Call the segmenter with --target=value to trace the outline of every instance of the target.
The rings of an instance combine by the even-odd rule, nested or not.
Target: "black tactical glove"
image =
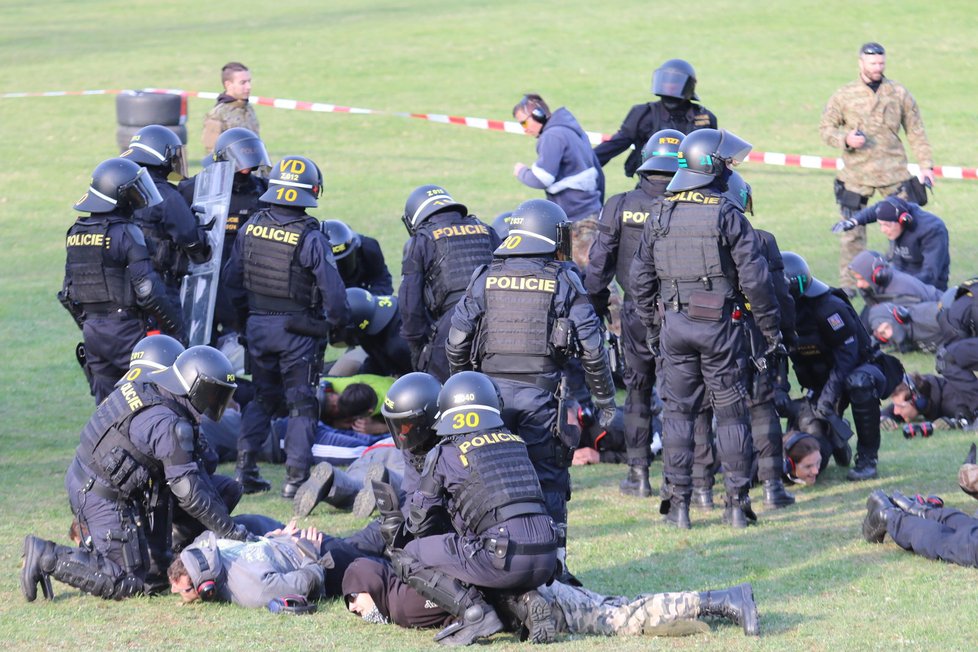
[[[779,417],[784,418],[789,418],[791,414],[791,399],[788,393],[782,389],[774,389],[774,406]]]
[[[859,226],[859,222],[854,219],[844,219],[839,221],[832,227],[831,231],[836,234],[849,231]]]
[[[616,414],[617,408],[614,397],[609,399],[601,400],[595,398],[594,402],[598,410],[597,419],[600,427],[606,430],[611,427]]]
[[[646,343],[648,348],[657,359],[661,355],[660,348],[660,334],[658,329],[649,328],[647,332]]]

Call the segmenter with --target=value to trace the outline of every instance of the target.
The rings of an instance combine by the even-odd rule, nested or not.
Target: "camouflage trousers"
[[[679,592],[643,594],[632,600],[622,596],[604,596],[580,587],[555,582],[549,586],[539,587],[538,592],[551,604],[557,631],[572,634],[595,634],[609,636],[680,636],[706,632],[709,628],[707,624],[695,619],[699,613],[700,600],[698,592]]]
[[[843,232],[840,238],[840,254],[839,265],[840,287],[855,289],[855,280],[848,268],[854,257],[867,248],[867,232],[865,226],[859,226],[851,230]],[[894,194],[905,199],[907,198],[901,187],[903,182],[881,187],[875,187],[850,184],[846,184],[846,189],[859,194],[870,199],[877,192],[882,198]],[[850,219],[857,211],[840,206],[840,214],[843,219]]]
[[[572,259],[582,273],[586,270],[589,259],[589,252],[598,230],[598,221],[597,216],[590,216],[571,223],[571,245]],[[608,330],[617,336],[621,336],[621,322],[622,296],[616,284],[612,283],[609,287],[610,291],[609,303]]]

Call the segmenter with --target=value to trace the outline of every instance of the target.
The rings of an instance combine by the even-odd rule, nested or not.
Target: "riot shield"
[[[187,330],[188,346],[207,345],[211,339],[214,311],[222,262],[223,242],[230,200],[234,170],[230,162],[220,161],[205,168],[196,176],[193,204],[194,212],[201,224],[209,224],[208,239],[212,254],[209,260],[201,264],[191,264],[188,274],[184,277],[180,295],[184,322]]]

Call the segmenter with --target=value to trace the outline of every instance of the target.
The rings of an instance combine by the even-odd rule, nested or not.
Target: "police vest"
[[[424,296],[426,307],[436,320],[455,305],[461,298],[475,269],[492,261],[492,240],[488,227],[474,216],[468,216],[450,223],[433,223],[428,219],[416,231],[432,240],[435,247],[435,260],[430,269],[425,270],[425,285]]]
[[[653,134],[664,129],[674,129],[688,135],[694,130],[711,127],[710,114],[704,107],[692,103],[687,110],[681,113],[672,113],[659,101],[646,103],[647,111],[638,121],[638,136],[634,143],[635,146],[627,158],[624,166],[626,175],[632,177],[643,162],[641,158],[641,150]]]
[[[807,298],[796,301],[796,322],[797,344],[792,353],[792,361],[799,384],[807,388],[819,388],[827,382],[835,363],[833,355],[833,345],[824,339],[820,327],[836,312],[847,312],[849,319],[849,323],[858,326],[849,335],[857,339],[860,359],[860,363],[868,361],[874,357],[875,351],[868,334],[862,326],[858,316],[841,289],[833,289],[828,294],[813,298]]]
[[[77,459],[121,494],[123,498],[130,498],[147,486],[150,481],[157,483],[164,482],[162,462],[143,453],[130,441],[130,427],[132,419],[138,414],[151,406],[163,404],[193,424],[193,420],[187,410],[171,399],[160,394],[152,384],[138,381],[127,381],[114,391],[102,402],[81,433],[80,443],[76,450]]]
[[[625,194],[622,202],[618,209],[620,224],[620,234],[616,267],[616,278],[628,297],[631,293],[629,277],[631,266],[638,252],[647,218],[654,207],[655,199],[641,189],[635,189]]]
[[[730,299],[738,297],[735,269],[727,247],[723,243],[723,236],[719,227],[720,204],[726,199],[708,190],[698,189],[678,193],[657,201],[658,206],[652,210],[648,219],[654,221],[650,226],[656,235],[654,265],[661,284],[660,296],[665,305],[687,305],[691,292],[704,291],[721,294]]]
[[[301,312],[315,307],[315,281],[312,272],[299,264],[298,254],[304,239],[309,233],[318,229],[318,221],[306,215],[302,215],[286,223],[282,223],[273,217],[267,208],[257,212],[242,229],[238,237],[243,237],[242,256],[245,287],[248,291],[249,306],[252,310],[274,312]]]
[[[72,300],[81,304],[88,313],[109,312],[136,306],[128,273],[126,259],[117,260],[110,256],[111,230],[118,238],[122,235],[121,231],[128,227],[133,228],[120,218],[109,221],[108,219],[80,220],[69,229],[66,236],[66,270],[70,283],[70,296]]]
[[[553,307],[554,298],[559,286],[557,276],[561,264],[553,260],[535,269],[514,269],[509,258],[495,260],[490,264],[485,287],[485,314],[480,322],[482,370],[486,373],[500,372],[511,373],[545,373],[560,369],[553,357],[550,342],[555,315]]]
[[[496,524],[518,516],[547,513],[536,472],[529,459],[525,443],[519,436],[505,431],[482,431],[450,438],[450,442],[458,449],[460,462],[468,474],[461,487],[450,500],[448,510],[453,517],[459,516],[469,530],[478,535]]]

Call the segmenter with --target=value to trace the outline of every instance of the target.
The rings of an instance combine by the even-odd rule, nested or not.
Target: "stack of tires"
[[[159,93],[139,91],[124,91],[116,97],[117,126],[117,143],[121,152],[126,150],[133,135],[142,127],[154,124],[166,126],[177,135],[185,147],[187,143],[187,130],[185,124],[185,100],[178,94]]]

